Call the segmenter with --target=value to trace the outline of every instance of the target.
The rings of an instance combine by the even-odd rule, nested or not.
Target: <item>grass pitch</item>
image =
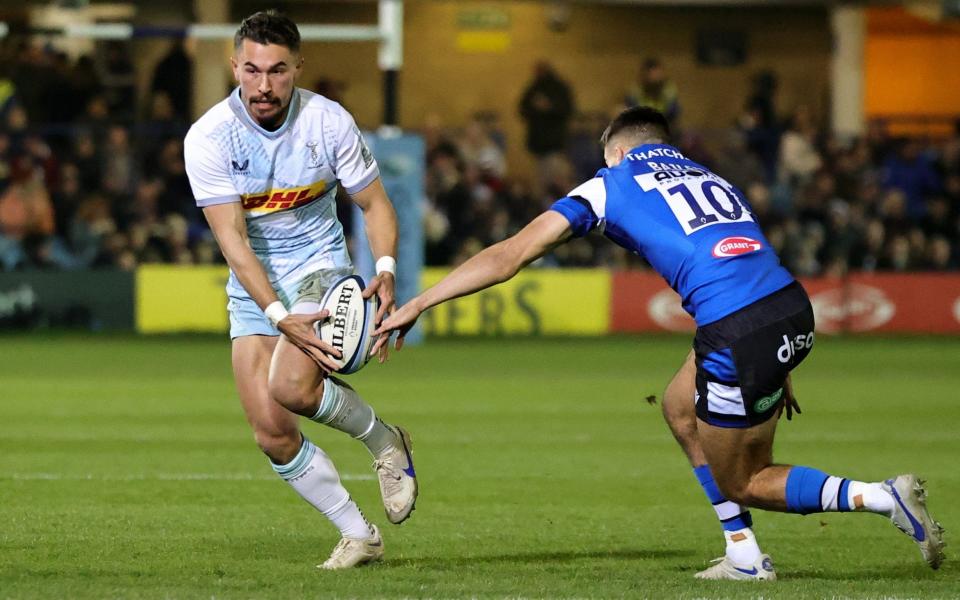
[[[781,581],[769,585],[694,581],[692,574],[723,551],[717,520],[659,415],[643,398],[660,393],[689,348],[688,339],[668,337],[589,339],[436,341],[395,354],[386,366],[372,365],[350,379],[385,419],[408,426],[413,436],[422,496],[412,519],[398,528],[385,522],[367,451],[344,435],[308,422],[305,433],[333,457],[355,499],[384,532],[388,555],[382,564],[349,572],[328,573],[315,570],[337,541],[336,531],[276,477],[255,447],[234,394],[227,339],[210,337],[0,336],[0,598],[565,597],[960,598],[960,562],[950,558],[938,573],[927,569],[913,543],[878,516],[862,514],[797,516],[754,512],[757,537],[776,562]],[[960,532],[959,339],[839,339],[819,338],[815,351],[794,377],[804,415],[779,427],[778,460],[815,466],[833,474],[873,480],[911,470],[927,477],[932,513],[953,533]]]

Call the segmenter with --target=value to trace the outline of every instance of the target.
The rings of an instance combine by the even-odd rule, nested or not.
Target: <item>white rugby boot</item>
[[[366,539],[342,538],[335,547],[328,559],[316,567],[326,570],[338,570],[351,568],[380,560],[384,552],[384,545],[379,530],[375,525],[371,525],[372,537]]]
[[[762,554],[753,564],[736,564],[727,556],[715,559],[712,566],[695,574],[695,578],[707,580],[737,580],[760,581],[775,581],[777,578],[771,558],[766,554]]]
[[[924,559],[931,568],[938,569],[945,557],[943,550],[945,543],[943,539],[944,530],[940,524],[932,519],[926,506],[926,493],[923,487],[923,481],[913,474],[904,474],[885,481],[880,485],[894,498],[894,510],[890,518],[893,524],[917,543]]]
[[[414,509],[418,494],[418,486],[412,456],[412,446],[408,432],[401,427],[389,426],[397,434],[397,442],[374,459],[373,466],[378,476],[382,499],[386,515],[391,523],[399,524],[408,518]]]

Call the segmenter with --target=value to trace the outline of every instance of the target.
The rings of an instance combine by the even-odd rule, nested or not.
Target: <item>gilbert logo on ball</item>
[[[355,373],[369,361],[369,352],[376,340],[370,335],[375,328],[375,319],[380,303],[375,295],[365,301],[362,297],[362,292],[365,287],[363,279],[355,274],[341,278],[328,289],[320,303],[321,309],[329,311],[329,318],[317,324],[316,331],[321,340],[342,352],[342,358],[334,359],[340,366],[336,372],[343,374]]]
[[[721,258],[738,256],[760,250],[762,246],[761,242],[752,238],[742,237],[728,237],[719,241],[714,247],[711,255],[716,258]]]

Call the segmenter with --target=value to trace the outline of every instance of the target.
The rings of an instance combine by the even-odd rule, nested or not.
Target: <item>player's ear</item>
[[[240,79],[239,74],[239,67],[235,53],[230,57],[231,69],[233,73],[235,80],[239,83]]]

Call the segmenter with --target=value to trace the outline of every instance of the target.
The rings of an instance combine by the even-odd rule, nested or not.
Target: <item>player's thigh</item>
[[[294,412],[308,416],[311,408],[315,408],[319,384],[325,379],[325,374],[310,357],[282,335],[274,351],[269,373],[269,391],[274,400]]]
[[[318,387],[326,375],[310,357],[282,335],[274,353],[269,375],[269,388],[274,399],[293,411],[308,416],[316,404]],[[319,269],[308,273],[300,279],[295,292],[292,289],[288,295],[295,298],[289,312],[296,314],[315,314],[321,310],[321,301],[327,290],[337,281],[343,277],[351,274],[351,270],[346,268],[333,268],[331,269]]]
[[[669,419],[669,415],[686,416],[693,419],[695,412],[696,374],[695,353],[692,349],[686,357],[683,363],[671,380],[665,390],[663,401],[664,412]]]
[[[300,446],[300,436],[298,422],[298,417],[273,400],[268,391],[268,376],[272,357],[278,342],[278,336],[249,335],[233,339],[232,360],[235,380],[243,409],[246,417],[252,428],[258,445],[276,462],[287,462],[293,458]]]

